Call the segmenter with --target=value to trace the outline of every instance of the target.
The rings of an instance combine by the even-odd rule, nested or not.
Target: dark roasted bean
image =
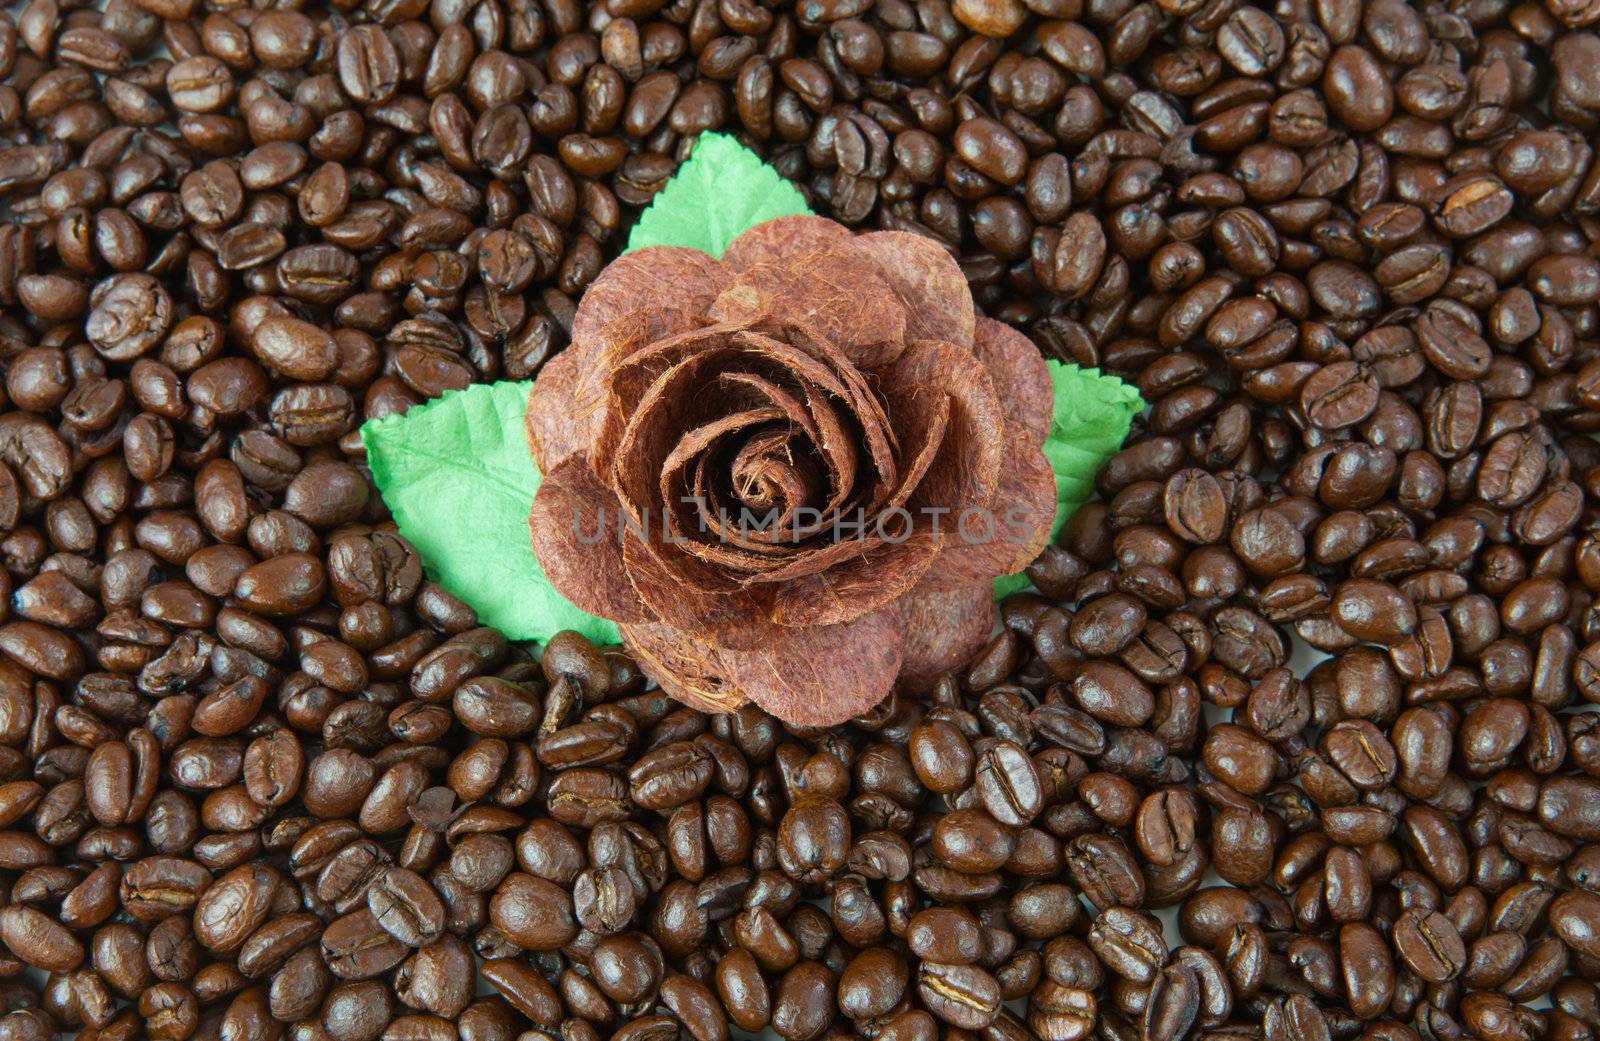
[[[1591,2],[884,0],[206,5],[170,0],[29,1],[0,21],[0,824],[6,1037],[476,1041],[841,1036],[1069,1041],[1585,1041],[1600,1024],[1600,723],[1600,547],[1599,249],[1600,8]],[[737,132],[821,213],[855,227],[928,236],[960,261],[979,313],[1022,329],[1048,356],[1122,377],[1149,407],[1026,575],[1035,588],[1000,602],[1001,629],[951,649],[950,669],[829,731],[786,726],[751,704],[720,716],[673,703],[625,652],[562,632],[535,649],[489,628],[394,527],[367,466],[359,426],[479,382],[528,379],[607,338],[583,323],[584,295],[704,129]],[[982,324],[977,345],[1007,419],[1022,394]],[[879,361],[819,347],[830,365],[861,365],[853,393],[877,393]],[[969,404],[952,400],[946,437],[968,436]],[[873,465],[921,466],[897,443]]]

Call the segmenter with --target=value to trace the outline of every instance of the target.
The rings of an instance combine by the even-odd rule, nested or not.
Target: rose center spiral
[[[772,430],[753,435],[738,448],[729,468],[729,482],[733,497],[738,506],[754,515],[763,516],[775,510],[782,516],[790,517],[805,506],[817,507],[823,480],[812,454],[806,446],[798,445],[788,430]]]

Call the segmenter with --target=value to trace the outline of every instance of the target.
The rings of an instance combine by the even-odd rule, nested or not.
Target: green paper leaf
[[[801,192],[732,136],[708,132],[700,135],[690,157],[659,192],[631,231],[626,252],[649,246],[675,246],[696,248],[718,258],[742,231],[772,218],[811,213]]]
[[[1056,478],[1058,507],[1050,539],[1054,543],[1076,509],[1095,495],[1095,478],[1101,466],[1123,446],[1133,419],[1145,406],[1137,390],[1116,377],[1050,359],[1045,362],[1054,386],[1054,408],[1051,428],[1041,449]],[[1026,575],[1021,573],[997,578],[993,584],[997,600],[1031,587]]]
[[[428,577],[473,607],[481,624],[500,629],[508,638],[545,641],[562,629],[574,629],[598,644],[621,642],[615,623],[582,612],[553,589],[533,554],[526,520],[542,477],[529,455],[523,420],[532,383],[501,382],[469,386],[399,414],[368,421],[360,430],[373,478],[402,535],[417,549]]]
[[[1003,600],[1007,597],[1028,590],[1032,588],[1031,582],[1024,572],[1010,575],[997,577],[993,582],[994,596],[997,601]]]

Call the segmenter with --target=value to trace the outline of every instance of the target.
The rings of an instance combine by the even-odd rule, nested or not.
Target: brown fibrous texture
[[[727,711],[751,700],[790,722],[829,726],[869,709],[899,682],[924,689],[939,672],[960,663],[993,627],[992,579],[1022,569],[1043,548],[1056,508],[1054,477],[1040,449],[1050,419],[1050,381],[1040,354],[1024,336],[976,313],[963,274],[948,253],[926,238],[894,231],[857,235],[822,217],[772,219],[739,236],[721,262],[695,250],[654,246],[623,255],[602,272],[579,306],[571,348],[535,381],[526,422],[532,455],[545,476],[529,520],[539,562],[557,589],[583,609],[616,621],[649,675],[672,695],[698,708]]]

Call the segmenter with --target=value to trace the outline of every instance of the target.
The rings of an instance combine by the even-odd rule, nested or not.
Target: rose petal
[[[578,377],[573,389],[574,435],[591,442],[601,428],[601,416],[607,404],[606,390],[609,373],[631,354],[665,338],[704,326],[709,305],[731,281],[731,273],[701,251],[677,247],[649,247],[615,258],[586,290],[573,321],[571,349],[577,350]]]
[[[744,372],[732,372],[722,377],[724,382],[736,387],[752,390],[784,413],[789,422],[799,427],[814,442],[819,435],[814,422],[802,403],[789,391],[756,374]]]
[[[799,510],[815,507],[822,485],[822,475],[807,452],[796,453],[788,430],[774,429],[752,436],[737,452],[728,471],[735,496],[742,507],[759,514],[778,508],[782,518],[792,526]]]
[[[992,501],[1002,534],[997,544],[1013,546],[1009,555],[1002,558],[1001,565],[994,575],[1005,575],[1019,572],[1034,560],[1047,544],[1059,506],[1054,472],[1042,452],[1031,443],[1032,434],[1013,427],[1008,430],[1007,446],[999,486]]]
[[[638,356],[657,348],[671,349],[675,358],[691,352],[697,344],[717,342],[720,331],[703,326],[703,315],[667,307],[654,307],[630,312],[608,323],[601,332],[587,362],[582,362],[572,394],[571,416],[574,429],[590,448],[589,455],[599,466],[631,411],[631,402],[617,400],[613,394],[614,374]]]
[[[599,477],[614,486],[624,508],[637,524],[647,524],[653,506],[661,505],[657,498],[662,472],[676,444],[688,433],[706,423],[717,421],[711,413],[714,403],[703,394],[692,392],[695,384],[713,377],[711,370],[733,357],[733,351],[719,347],[693,354],[675,365],[651,384],[633,409],[617,444],[610,473],[600,472]]]
[[[790,630],[786,638],[761,647],[722,655],[732,686],[768,712],[789,723],[807,726],[834,726],[865,712],[890,694],[902,663],[899,613],[891,607],[877,610],[844,624]]]
[[[736,455],[731,469],[723,475],[737,485],[743,480],[768,501],[756,501],[752,494],[740,493],[733,502],[726,501],[708,474],[709,455],[698,457],[688,496],[673,500],[664,483],[664,498],[671,510],[676,530],[688,535],[683,548],[700,559],[755,574],[796,553],[793,547],[811,525],[803,516],[816,510],[814,504],[823,478],[810,451],[795,451],[790,431],[775,429],[752,435]]]
[[[654,379],[635,404],[613,454],[613,472],[600,476],[611,481],[632,517],[641,523],[651,504],[671,504],[664,485],[673,472],[726,433],[757,423],[774,427],[772,437],[763,441],[775,447],[788,441],[790,435],[781,429],[782,411],[767,405],[740,412],[735,423],[724,410],[741,408],[756,393],[746,385],[733,381],[731,386],[745,393],[730,394],[730,368],[767,361],[789,364],[800,379],[821,382],[838,396],[848,391],[823,364],[782,343],[751,334],[736,334],[732,345],[720,343],[690,354]]]
[[[913,419],[902,412],[899,416],[906,437],[919,439],[908,444],[908,457],[901,462],[907,466],[900,476],[900,482],[884,504],[885,509],[903,507],[917,488],[936,458],[941,447],[950,421],[951,405],[948,395],[924,397],[918,404],[926,404],[926,409]]]
[[[884,545],[883,540],[869,533],[857,539],[854,534],[836,539],[816,540],[813,545],[790,551],[786,556],[764,570],[740,577],[741,584],[748,587],[761,585],[778,587],[772,594],[781,599],[786,595],[782,585],[804,581],[824,573],[831,574],[848,562]],[[781,623],[791,625],[818,624],[808,616],[786,613],[781,610],[773,616]],[[829,617],[829,623],[845,620],[878,605],[868,603],[857,610]],[[818,606],[802,598],[808,609]],[[824,530],[833,532],[831,521]],[[818,586],[811,584],[808,589],[815,590]]]
[[[848,624],[796,630],[769,646],[740,651],[718,646],[684,630],[660,624],[622,626],[623,641],[644,672],[670,695],[702,711],[732,712],[749,699],[787,723],[810,726],[828,726],[840,724],[871,708],[890,693],[901,664],[899,616],[894,609],[882,609]]]
[[[956,514],[967,507],[988,505],[999,478],[1005,420],[986,369],[970,351],[942,341],[916,341],[898,361],[877,371],[879,392],[896,427],[908,430],[925,429],[932,419],[937,397],[944,394],[950,405],[949,421],[943,442],[921,481],[905,500],[914,513],[925,514],[929,508],[945,508]]]
[[[780,629],[771,617],[770,597],[765,590],[745,590],[727,576],[724,568],[701,560],[686,551],[684,545],[669,542],[657,517],[646,530],[630,527],[623,540],[622,553],[627,575],[647,609],[661,622],[698,633],[724,647],[745,648],[778,638]]]
[[[744,694],[731,686],[719,649],[683,630],[669,625],[656,623],[620,626],[624,645],[646,675],[655,681],[671,697],[700,711],[717,713],[734,711],[748,700]]]
[[[611,480],[629,517],[642,529],[661,525],[659,478],[675,442],[717,404],[715,396],[695,392],[697,387],[722,387],[725,367],[750,362],[786,369],[811,398],[850,398],[867,393],[864,385],[854,389],[842,381],[843,372],[810,352],[753,332],[734,333],[732,343],[700,348],[657,377],[644,390],[612,456],[616,465],[601,478]],[[848,545],[831,548],[823,559],[807,552],[768,560],[734,545],[707,539],[697,523],[681,543],[671,544],[657,533],[649,539],[654,553],[629,543],[623,548],[632,576],[644,602],[662,620],[681,627],[715,626],[708,634],[720,644],[739,647],[779,620],[771,608],[772,592],[762,591],[759,600],[730,596],[731,581],[747,585],[765,571],[785,576],[810,573],[841,556],[855,556],[871,546]],[[917,574],[896,570],[895,584],[883,589],[880,579],[872,579],[874,600],[848,602],[842,608],[830,601],[805,603],[802,614],[830,623],[848,619],[891,599],[914,581]],[[617,383],[647,372],[681,354],[668,346],[644,351],[618,370]],[[877,451],[885,456],[886,480],[893,480],[893,460],[882,428]],[[913,554],[915,568],[925,567],[928,554],[918,547],[897,555]],[[813,409],[813,421],[825,432],[830,409]],[[852,571],[837,580],[846,587],[858,584]],[[633,569],[634,554],[642,558],[645,574]],[[861,377],[848,363],[834,359],[857,379]],[[746,573],[738,579],[726,572],[729,567]]]
[[[783,324],[806,324],[856,365],[869,368],[891,362],[901,351],[909,318],[870,258],[851,251],[846,242],[835,247],[785,256],[749,267],[712,303],[709,314],[717,321],[753,323],[767,318]]]
[[[714,259],[697,250],[679,247],[649,247],[619,256],[608,264],[585,291],[572,323],[571,342],[585,353],[604,345],[601,332],[608,323],[632,312],[666,306],[702,318],[710,305],[731,281],[731,273]]]
[[[669,484],[699,456],[710,449],[721,439],[782,418],[782,413],[774,408],[762,408],[732,413],[693,428],[682,434],[658,470],[658,489],[663,503],[672,503]]]
[[[900,616],[903,639],[903,658],[898,685],[901,690],[918,694],[927,692],[941,673],[961,668],[988,642],[994,629],[997,613],[991,583],[985,582],[939,592],[927,591],[922,584],[903,595],[895,604]]]
[[[897,483],[895,453],[898,447],[896,435],[881,401],[864,375],[838,349],[803,324],[797,324],[786,330],[790,344],[805,354],[824,363],[846,389],[844,393],[836,395],[846,402],[866,444],[868,454],[879,474],[880,482],[891,487]]]
[[[1042,444],[1050,429],[1054,406],[1054,388],[1048,369],[1038,349],[1026,336],[1004,323],[985,317],[977,319],[974,351],[988,370],[1003,411],[1010,423],[1029,433],[1037,444]]]
[[[721,325],[701,329],[656,343],[630,356],[611,373],[609,402],[590,457],[604,481],[619,452],[619,444],[646,411],[665,401],[680,409],[682,398],[698,404],[703,398],[685,393],[680,381],[687,375],[703,378],[730,376],[748,367],[787,370],[786,376],[804,390],[813,425],[820,429],[821,447],[835,473],[848,475],[847,486],[854,482],[854,438],[833,418],[832,402],[836,402],[852,417],[883,483],[895,486],[894,442],[881,406],[860,372],[835,349],[798,328],[789,330],[795,344],[737,326]],[[708,354],[733,351],[738,356],[728,362],[720,355],[713,366]],[[692,361],[698,366],[690,370],[681,367]]]
[[[873,261],[881,277],[887,282],[907,314],[907,339],[938,339],[970,348],[974,341],[975,311],[970,290],[961,268],[944,248],[929,238],[908,232],[880,231],[858,236],[851,241],[850,248]]]
[[[805,404],[790,391],[754,373],[736,372],[723,375],[722,382],[737,390],[751,392],[782,411],[788,423],[808,440],[811,450],[826,468],[830,494],[821,511],[824,516],[837,509],[854,488],[856,457],[854,442],[845,436],[837,418],[814,387],[804,387]],[[770,541],[770,536],[760,534],[757,540]],[[798,538],[808,534],[796,529]],[[820,408],[825,410],[822,415],[813,415]]]
[[[941,539],[926,531],[917,531],[903,542],[881,541],[869,526],[869,538],[858,541],[849,535],[826,551],[842,557],[852,544],[863,545],[865,551],[808,574],[794,574],[795,568],[775,586],[772,618],[786,627],[829,625],[847,621],[889,604],[924,579],[930,568],[939,564]]]
[[[612,365],[607,365],[602,385],[604,405],[600,409],[589,453],[591,463],[603,481],[610,481],[618,445],[631,421],[635,418],[640,402],[659,378],[690,359],[699,358],[702,364],[710,360],[707,356],[732,347],[731,330],[722,326],[710,326],[687,331],[652,342],[647,342]]]
[[[798,255],[850,240],[852,234],[845,227],[825,218],[809,215],[797,215],[775,218],[754,226],[737,236],[724,253],[722,263],[733,275],[742,272],[755,265]]]
[[[824,511],[830,514],[839,509],[854,490],[858,476],[859,454],[855,443],[848,433],[841,418],[828,401],[817,389],[807,386],[806,391],[806,406],[812,423],[817,432],[815,440],[820,455],[827,461],[833,487]]]
[[[709,532],[713,537],[701,542],[686,542],[685,550],[712,563],[725,559],[723,555],[746,551],[742,554],[727,557],[731,566],[736,566],[747,572],[757,571],[774,560],[793,553],[792,544],[798,534],[790,517],[790,527],[784,528],[784,517],[742,510],[724,500],[719,490],[713,487],[707,457],[702,456],[697,462],[689,491],[694,507],[692,519],[682,510],[675,513],[674,521],[680,529]]]
[[[618,530],[621,514],[615,495],[597,481],[585,457],[574,455],[543,476],[529,515],[530,535],[535,556],[549,581],[568,600],[587,613],[620,622],[641,622],[651,618],[627,577]]]
[[[569,346],[551,358],[542,366],[534,382],[525,418],[525,427],[531,456],[542,474],[551,472],[573,455],[587,447],[585,432],[573,419],[574,390],[579,380],[578,352]]]
[[[1054,473],[1029,433],[1010,426],[1006,432],[1004,459],[999,482],[989,506],[949,518],[944,550],[929,572],[924,584],[931,590],[947,591],[1022,571],[1046,545],[1058,506]]]

